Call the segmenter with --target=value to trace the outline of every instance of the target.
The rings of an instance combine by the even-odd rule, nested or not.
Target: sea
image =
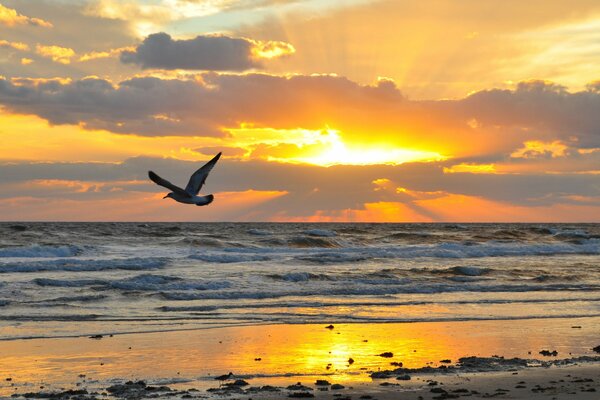
[[[0,340],[7,340],[205,329],[220,327],[267,324],[294,324],[379,323],[433,321],[508,320],[593,317],[600,316],[600,224],[480,224],[262,223],[0,223]]]

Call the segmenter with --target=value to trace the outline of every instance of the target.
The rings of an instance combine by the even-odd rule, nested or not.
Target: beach
[[[0,355],[0,396],[36,398],[156,397],[205,398],[284,398],[290,396],[326,398],[455,398],[459,397],[551,398],[594,398],[600,371],[598,293],[600,289],[600,227],[596,224],[276,224],[265,223],[161,224],[0,223]]]
[[[91,337],[20,340],[0,342],[2,380],[0,395],[6,396],[47,397],[49,393],[84,390],[101,397],[103,392],[115,397],[188,397],[281,398],[306,393],[322,398],[371,396],[375,398],[456,398],[451,396],[519,398],[572,398],[575,392],[579,398],[593,398],[600,381],[600,355],[591,349],[597,341],[600,318],[535,320],[474,322],[375,324],[307,325],[268,325]],[[163,387],[162,391],[141,390],[140,381],[149,388]],[[558,351],[556,356],[542,356],[541,350]],[[233,372],[231,378],[221,381],[214,378]]]

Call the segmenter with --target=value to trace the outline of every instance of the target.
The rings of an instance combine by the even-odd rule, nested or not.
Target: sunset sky
[[[600,2],[596,0],[502,0],[0,0],[0,220],[146,221],[227,221],[528,222],[565,221],[600,222]],[[163,197],[167,191],[147,180],[148,169],[184,187],[190,174],[219,151],[224,152],[202,192],[215,194],[215,202],[207,207],[185,206]]]

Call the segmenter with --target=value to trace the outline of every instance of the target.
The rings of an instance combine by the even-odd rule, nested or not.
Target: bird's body
[[[154,183],[172,190],[163,198],[171,198],[178,202],[186,204],[194,204],[198,206],[202,206],[210,204],[214,200],[214,196],[211,194],[204,196],[197,196],[200,190],[205,182],[208,175],[222,154],[218,153],[215,157],[198,170],[191,176],[185,190],[162,178],[152,171],[148,172],[149,177]]]
[[[171,192],[165,197],[171,198],[178,202],[186,204],[194,204],[199,206],[208,205],[213,201],[214,197],[212,194],[205,196],[185,196],[180,194],[176,192]]]

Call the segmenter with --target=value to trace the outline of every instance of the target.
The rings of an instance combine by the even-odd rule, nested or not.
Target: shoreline
[[[91,338],[95,336],[110,337],[128,335],[136,335],[187,332],[224,329],[246,327],[279,326],[327,325],[329,321],[317,322],[312,322],[308,323],[270,322],[260,322],[256,323],[252,322],[244,322],[213,326],[209,325],[186,328],[163,329],[132,331],[98,331],[69,335],[41,336],[21,336],[0,338],[0,342],[39,340]],[[335,322],[339,325],[378,325],[438,323],[453,323],[476,322],[484,323],[489,322],[505,322],[516,321],[564,319],[574,320],[581,319],[600,318],[600,312],[599,314],[577,315],[558,315],[536,316],[510,317],[486,318],[463,318],[459,319],[447,318],[420,320],[382,320],[366,322],[362,321],[353,321]],[[105,321],[99,320],[85,321],[87,322],[100,323]],[[167,319],[169,322],[173,319]]]
[[[197,330],[90,337],[19,340],[0,342],[0,396],[29,393],[33,397],[85,388],[90,393],[104,391],[113,385],[141,381],[150,386],[169,386],[171,392],[159,395],[172,398],[174,391],[182,391],[178,396],[207,397],[233,396],[237,398],[279,398],[288,396],[287,387],[299,381],[314,390],[308,392],[319,398],[332,398],[332,394],[357,398],[357,394],[383,399],[408,391],[414,397],[433,398],[427,379],[436,380],[446,386],[468,382],[481,394],[494,392],[477,390],[476,386],[492,380],[490,376],[502,376],[503,386],[511,391],[516,385],[512,380],[513,374],[533,376],[535,371],[546,371],[534,380],[542,387],[553,387],[548,381],[562,382],[565,390],[579,390],[561,375],[586,370],[582,388],[600,390],[600,356],[591,349],[598,345],[600,318],[522,320],[517,324],[509,320],[367,324],[336,324],[333,328],[323,325],[257,325]],[[500,355],[506,359],[531,360],[505,368],[453,369],[460,365],[459,358],[474,356],[483,363],[499,364],[492,356]],[[233,371],[233,377],[247,382],[249,387],[271,386],[282,388],[277,393],[240,387],[224,391],[206,391],[235,381],[216,382],[214,377]],[[343,385],[345,389],[321,391],[315,384],[319,380],[327,380],[331,384]],[[371,377],[383,371],[399,371],[381,379]],[[139,398],[158,394],[137,388]],[[557,389],[535,392],[536,396],[562,390],[554,383]],[[571,365],[562,365],[554,360],[570,360]],[[404,375],[409,375],[411,380],[397,380]],[[457,394],[444,389],[448,397]],[[538,354],[546,349],[550,356]],[[526,365],[537,362],[537,368]]]

